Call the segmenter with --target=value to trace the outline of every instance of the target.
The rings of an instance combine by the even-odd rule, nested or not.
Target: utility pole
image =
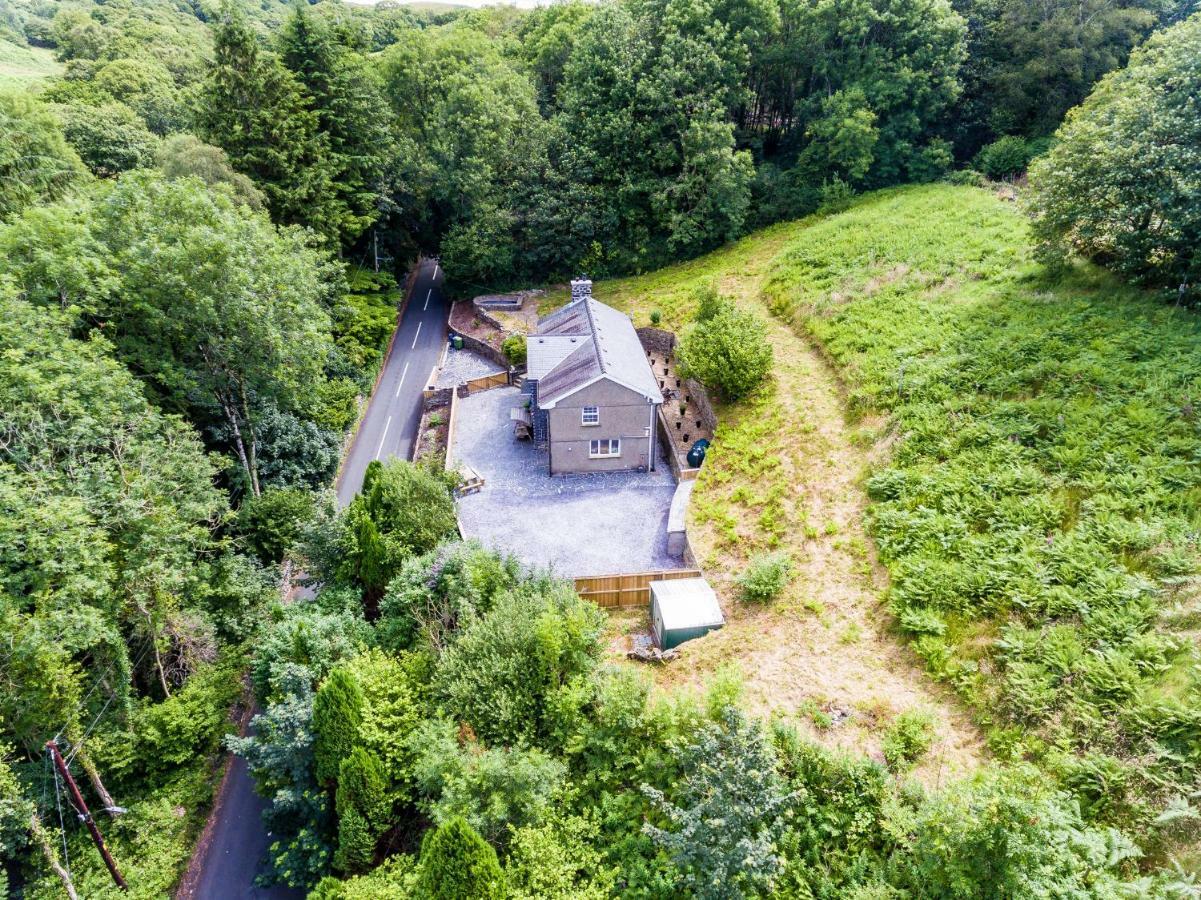
[[[54,764],[66,783],[72,802],[76,809],[80,819],[87,827],[116,885],[123,891],[127,891],[128,887],[109,852],[80,792],[54,740],[50,740],[45,745],[51,756]]]

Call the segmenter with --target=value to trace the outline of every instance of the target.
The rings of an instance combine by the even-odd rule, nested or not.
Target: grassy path
[[[824,744],[878,754],[883,733],[898,714],[913,709],[927,710],[935,719],[935,744],[914,773],[928,785],[973,769],[981,759],[981,737],[949,692],[934,684],[891,630],[891,620],[880,599],[887,580],[861,524],[867,500],[862,484],[874,436],[870,424],[850,429],[846,423],[841,384],[813,345],[766,311],[760,290],[775,258],[808,224],[800,221],[771,228],[704,258],[640,277],[601,283],[595,288],[598,298],[628,311],[639,325],[647,323],[651,310],[659,310],[664,326],[679,331],[692,315],[692,290],[708,282],[759,313],[768,324],[775,351],[774,383],[753,401],[719,409],[720,429],[694,495],[690,526],[692,545],[723,601],[729,620],[726,629],[687,645],[682,660],[654,672],[660,687],[701,686],[724,665],[732,664],[742,673],[750,706],[761,713],[796,719]],[[770,607],[749,607],[738,601],[734,580],[754,551],[785,549],[795,561],[797,576],[784,597]]]

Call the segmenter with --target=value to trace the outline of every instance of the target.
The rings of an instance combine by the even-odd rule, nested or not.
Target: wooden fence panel
[[[477,378],[464,381],[459,384],[460,389],[465,389],[467,394],[471,394],[476,392],[490,389],[495,387],[508,385],[508,374],[505,372],[499,372]]]
[[[602,608],[615,608],[650,605],[650,583],[654,581],[699,577],[703,574],[699,569],[680,569],[635,573],[582,577],[574,579],[576,592],[584,599],[589,600]]]

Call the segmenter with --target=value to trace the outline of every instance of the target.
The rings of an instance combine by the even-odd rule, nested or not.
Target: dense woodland
[[[1201,17],[1187,0],[636,0],[436,12],[393,5],[0,1],[0,47],[53,51],[59,74],[0,96],[0,896],[115,896],[103,866],[61,800],[43,745],[57,740],[95,806],[129,808],[99,819],[138,897],[165,897],[179,877],[205,815],[223,750],[245,755],[269,804],[272,877],[323,900],[392,897],[1174,898],[1196,896],[1201,733],[1194,602],[1201,514],[1197,285],[1201,280]],[[723,673],[702,696],[660,696],[640,674],[606,664],[604,617],[562,582],[454,537],[453,474],[405,463],[372,464],[360,497],[339,511],[328,489],[395,322],[401,276],[419,253],[437,254],[457,291],[646,272],[716,249],[765,225],[810,216],[812,224],[774,260],[762,307],[818,344],[848,386],[848,417],[884,414],[903,438],[866,482],[871,532],[889,574],[897,632],[978,717],[994,760],[980,776],[927,792],[904,775],[930,742],[927,722],[898,718],[881,761],[823,750],[786,721],[762,722],[742,710],[737,674]],[[703,287],[686,301],[694,366],[728,403],[750,402],[769,374],[770,354],[753,354],[754,379],[734,379],[711,364],[725,334],[760,335],[756,318]],[[280,604],[280,563],[296,560],[318,589],[314,600]],[[228,714],[248,690],[261,710],[256,737],[236,738]],[[1020,214],[977,188],[1003,179],[1020,200]],[[788,577],[779,558],[745,584]],[[881,268],[901,273],[887,290],[865,287]]]

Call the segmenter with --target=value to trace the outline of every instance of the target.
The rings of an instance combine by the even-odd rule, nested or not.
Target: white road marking
[[[389,416],[386,422],[385,428],[381,438],[380,443],[374,459],[378,460],[382,451],[391,421],[391,416]]]
[[[414,340],[411,346],[411,349],[415,349],[418,338],[421,328],[422,323],[419,322],[415,333]]]
[[[410,364],[406,362],[394,396],[399,397],[400,392],[404,382]]]
[[[433,277],[436,281],[439,269],[439,265],[440,264],[436,263]]]
[[[430,297],[432,293],[432,286],[427,292],[427,296],[425,302],[423,306],[423,310],[427,310]]]

